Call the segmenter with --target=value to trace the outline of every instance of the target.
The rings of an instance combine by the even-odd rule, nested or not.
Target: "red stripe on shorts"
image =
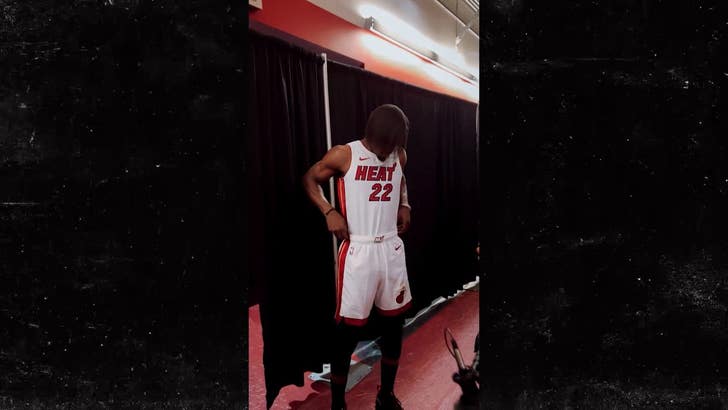
[[[359,327],[363,326],[367,323],[368,319],[369,318],[359,319],[354,318],[342,317],[343,321],[345,324],[355,326],[359,326]]]
[[[383,310],[377,307],[377,311],[383,316],[389,316],[387,317],[396,316],[408,310],[411,306],[412,302],[411,300],[401,307],[396,309],[390,310]]]
[[[338,263],[339,264],[336,279],[336,307],[335,318],[338,323],[341,319],[340,312],[342,298],[343,284],[344,274],[346,255],[347,255],[350,243],[347,239],[342,244],[341,248],[339,252]]]

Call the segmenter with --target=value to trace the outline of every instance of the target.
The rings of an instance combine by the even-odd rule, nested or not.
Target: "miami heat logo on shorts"
[[[404,301],[405,292],[405,288],[403,286],[400,291],[398,295],[395,300],[396,300],[397,303],[400,304]]]

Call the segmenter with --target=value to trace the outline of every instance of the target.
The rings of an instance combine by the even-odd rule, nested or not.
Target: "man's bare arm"
[[[345,173],[350,161],[350,153],[348,147],[342,146],[335,146],[325,154],[323,158],[309,169],[303,178],[304,187],[309,198],[319,209],[323,213],[327,212],[333,207],[324,195],[321,184],[326,183],[330,178]]]
[[[411,207],[409,204],[406,183],[406,179],[403,172],[400,191],[400,206],[398,212],[397,223],[398,233],[402,234],[408,231],[410,224],[410,213]],[[407,157],[404,148],[401,148],[399,152],[400,164],[403,170],[407,161]]]
[[[338,213],[325,197],[321,185],[326,182],[332,177],[336,175],[341,175],[347,171],[351,161],[351,153],[349,148],[345,146],[336,146],[331,149],[322,159],[311,167],[303,177],[303,182],[305,190],[311,201],[319,208],[320,212],[326,216],[326,220],[329,231],[333,233],[339,240],[348,239],[348,226],[346,221],[343,216]]]
[[[411,209],[408,199],[406,181],[404,174],[402,176],[400,194],[400,205]],[[399,154],[400,162],[403,171],[407,161],[406,152],[404,148],[400,148]]]

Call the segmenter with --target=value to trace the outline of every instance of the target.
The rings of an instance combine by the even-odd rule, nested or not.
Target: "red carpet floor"
[[[478,291],[468,291],[447,302],[434,316],[430,317],[405,338],[395,390],[405,409],[412,410],[451,410],[461,394],[460,387],[451,381],[451,376],[456,370],[455,361],[448,352],[443,337],[443,328],[449,327],[460,345],[465,362],[469,364],[473,359],[473,344],[478,331],[479,311]],[[258,305],[249,309],[249,410],[265,410],[265,391],[262,358],[262,339]],[[327,410],[330,405],[330,392],[328,384],[311,382],[306,373],[306,383],[303,387],[289,386],[283,388],[272,407],[276,410]],[[373,410],[380,371],[378,362],[370,374],[346,394],[348,410]]]

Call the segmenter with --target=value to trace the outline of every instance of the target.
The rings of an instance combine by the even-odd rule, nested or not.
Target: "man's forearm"
[[[308,174],[304,178],[304,184],[307,194],[309,198],[318,208],[321,213],[324,214],[333,208],[333,207],[326,198],[322,188],[315,179],[311,178]]]
[[[400,197],[400,206],[404,206],[411,209],[408,199],[406,181],[406,180],[403,174],[402,179]]]

